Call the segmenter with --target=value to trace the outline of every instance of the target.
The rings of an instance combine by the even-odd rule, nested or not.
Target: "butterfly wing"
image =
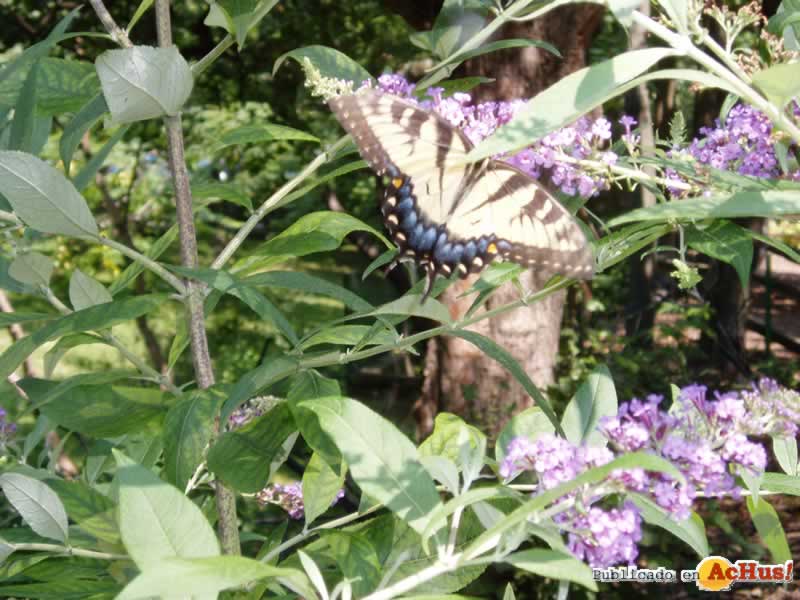
[[[427,294],[437,273],[448,276],[456,271],[462,276],[482,270],[493,259],[499,257],[550,272],[581,278],[592,277],[594,261],[585,236],[576,221],[559,202],[528,175],[504,163],[489,160],[470,164],[465,157],[473,147],[466,136],[442,117],[396,97],[373,90],[365,90],[355,94],[334,98],[329,103],[338,120],[353,138],[362,156],[373,170],[387,179],[382,211],[386,225],[402,253],[425,267],[428,274]]]
[[[591,248],[581,227],[569,211],[529,175],[507,164],[497,161],[491,161],[480,178],[458,204],[456,210],[446,224],[452,236],[462,239],[495,235],[497,254],[505,259],[545,271],[587,280],[593,276],[595,263]]]

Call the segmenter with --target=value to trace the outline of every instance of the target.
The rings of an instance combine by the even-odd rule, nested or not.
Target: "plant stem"
[[[164,267],[154,260],[126,245],[106,237],[99,237],[95,239],[101,244],[116,250],[134,261],[139,262],[146,268],[171,285],[179,294],[183,295],[187,294],[187,288],[181,280]]]
[[[164,117],[167,133],[169,160],[175,193],[182,266],[195,269],[198,264],[197,241],[192,209],[193,205],[188,173],[185,161],[181,116],[177,115]],[[187,279],[184,301],[187,311],[190,344],[196,380],[201,389],[206,389],[215,383],[205,326],[204,303],[204,286],[198,282]],[[236,499],[232,491],[216,480],[216,495],[219,533],[223,553],[234,555],[241,554],[236,509]],[[155,5],[157,35],[159,46],[165,48],[172,46],[170,0],[156,0]],[[218,415],[215,421],[213,439],[219,435],[220,421]]]
[[[348,142],[350,136],[344,136],[337,141],[307,165],[304,169],[275,192],[253,213],[212,263],[211,268],[220,269],[227,263],[259,222],[270,212],[275,209],[286,196],[332,157]]]
[[[191,67],[191,71],[194,78],[195,79],[211,66],[216,59],[220,57],[223,53],[236,42],[231,34],[227,34],[209,53]]]
[[[124,29],[120,28],[116,23],[104,4],[102,0],[89,0],[91,5],[104,27],[116,42],[121,46],[125,48],[132,48],[133,45]]]
[[[440,575],[454,570],[459,567],[458,560],[462,555],[453,555],[447,562],[437,561],[430,566],[384,589],[364,597],[364,600],[388,600],[413,589],[419,585],[428,581]]]
[[[37,543],[19,543],[15,544],[11,544],[15,551],[32,551],[55,552],[75,556],[105,560],[124,560],[128,561],[132,560],[129,556],[88,550],[55,544]]]

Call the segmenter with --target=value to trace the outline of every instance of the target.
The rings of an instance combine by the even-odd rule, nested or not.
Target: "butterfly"
[[[594,271],[594,258],[584,233],[572,215],[533,178],[511,165],[491,159],[470,163],[465,158],[473,146],[465,134],[442,117],[395,96],[370,88],[330,99],[329,106],[342,126],[352,137],[362,157],[377,174],[383,177],[384,193],[381,206],[384,222],[400,253],[396,261],[412,261],[424,268],[427,276],[422,301],[429,295],[437,276],[448,277],[455,273],[462,278],[481,271],[494,259],[504,259],[552,273],[583,279],[592,278]]]

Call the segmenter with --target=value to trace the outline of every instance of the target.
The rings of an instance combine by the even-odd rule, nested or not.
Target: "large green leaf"
[[[117,476],[119,504],[119,523],[121,536],[126,549],[140,570],[146,572],[159,567],[166,559],[219,556],[220,552],[219,545],[214,531],[199,508],[179,490],[163,481],[151,471],[114,450],[118,466]]]
[[[306,524],[310,525],[314,520],[328,510],[339,492],[343,487],[347,468],[340,460],[339,465],[331,466],[320,453],[315,452],[307,464],[302,476],[302,484],[304,503],[304,515]]]
[[[82,138],[101,118],[108,110],[103,93],[98,93],[80,109],[65,126],[59,141],[59,155],[65,167],[66,174],[69,176],[72,158]]]
[[[193,80],[190,68],[175,46],[160,48],[136,46],[131,48],[108,50],[96,59],[96,67],[105,99],[115,123],[125,123],[178,114],[191,92]]]
[[[439,506],[440,502],[432,479],[419,461],[417,451],[412,443],[386,419],[354,400],[340,396],[301,402],[300,406],[315,413],[320,427],[334,442],[350,467],[352,476],[365,494],[385,505],[420,533],[424,530],[430,512]]]
[[[47,393],[55,389],[51,382],[40,382],[35,392],[31,388],[33,380],[24,380],[20,383],[26,391],[31,390],[34,400],[43,396],[46,400],[39,408],[40,412],[48,417],[51,421],[68,429],[97,437],[114,437],[148,428],[154,420],[163,416],[166,411],[165,400],[167,395],[160,390],[135,387],[113,386],[107,384],[97,385],[78,385],[70,387],[54,398],[47,397]],[[48,383],[52,385],[43,388],[41,383]],[[40,394],[42,390],[47,390],[44,394]]]
[[[577,583],[593,591],[598,592],[597,583],[593,580],[592,569],[584,563],[569,555],[547,549],[531,549],[511,554],[504,558],[503,562],[508,563],[517,568],[547,578]]]
[[[17,150],[30,153],[37,153],[34,137],[36,115],[37,83],[40,61],[35,61],[25,79],[19,92],[18,101],[14,108],[14,115],[11,122],[7,147],[11,150]]]
[[[36,89],[36,94],[30,106],[35,109],[37,115],[48,116],[76,112],[99,91],[99,83],[93,66],[89,62],[50,57],[45,57],[28,66],[16,70],[14,74],[0,83],[0,106],[14,106],[23,101],[24,82],[29,78]]]
[[[38,252],[32,251],[17,255],[8,267],[8,274],[18,282],[34,286],[48,286],[51,278],[54,266],[52,259]]]
[[[752,496],[747,496],[747,507],[759,536],[770,552],[772,563],[783,563],[792,559],[792,554],[782,525],[779,517],[773,506],[763,497],[757,499],[757,503]]]
[[[100,540],[116,546],[122,544],[116,520],[116,504],[110,499],[82,481],[69,481],[55,477],[47,480],[47,485],[56,492],[63,504],[70,519],[74,522],[83,530]]]
[[[238,556],[217,556],[209,558],[179,559],[171,558],[150,565],[127,586],[115,599],[120,600],[138,600],[155,597],[173,597],[176,590],[196,598],[216,598],[219,591],[240,586],[265,578],[275,578],[282,584],[296,592],[300,597],[311,598],[316,597],[305,576],[299,571],[271,566],[249,558]]]
[[[472,331],[461,329],[449,330],[448,335],[461,338],[473,344],[488,356],[495,360],[508,370],[534,400],[536,404],[552,422],[557,431],[562,434],[561,426],[549,401],[539,390],[515,358],[506,350],[487,337]]]
[[[728,221],[717,221],[707,227],[702,228],[695,225],[687,229],[685,239],[689,246],[707,255],[732,265],[736,271],[744,288],[748,287],[749,278],[753,254],[753,242],[751,236],[741,227]]]
[[[260,267],[270,263],[254,257],[269,257],[273,263],[291,257],[299,257],[315,253],[335,250],[341,245],[347,235],[356,231],[364,231],[375,235],[388,247],[394,247],[380,232],[356,218],[344,213],[328,211],[321,211],[304,215],[288,228],[253,251],[251,257],[244,259],[243,264],[249,268],[256,264]]]
[[[4,378],[11,374],[31,353],[44,343],[68,334],[92,330],[101,330],[136,318],[161,306],[168,297],[164,295],[153,294],[144,296],[122,299],[81,310],[51,321],[26,337],[9,346],[0,356],[0,377]]]
[[[2,151],[0,155],[0,193],[8,200],[18,217],[27,225],[41,232],[80,237],[96,237],[98,233],[97,226],[85,200],[63,174],[42,160],[32,155],[13,151]]]
[[[193,201],[197,205],[210,203],[215,199],[224,200],[246,208],[249,212],[253,212],[253,208],[251,199],[242,186],[232,183],[225,183],[210,181],[199,183],[192,183],[191,188]]]
[[[662,528],[689,545],[700,558],[708,556],[710,552],[703,521],[696,513],[692,513],[690,517],[682,521],[676,520],[674,516],[668,513],[649,498],[638,494],[629,494],[630,498],[639,509],[644,520],[648,523]]]
[[[270,464],[280,451],[286,438],[297,429],[290,407],[287,402],[282,402],[265,414],[255,419],[239,429],[222,434],[209,451],[207,459],[209,469],[229,485],[238,491],[254,493],[263,488],[269,475]]]
[[[70,279],[69,290],[69,297],[75,311],[114,301],[112,296],[104,286],[94,279],[86,275],[79,269],[75,269]]]
[[[775,64],[766,69],[755,72],[752,76],[753,84],[763,92],[769,100],[781,108],[793,98],[800,94],[800,63],[791,63]]]
[[[252,143],[262,143],[281,140],[293,140],[319,142],[318,138],[306,132],[282,125],[267,123],[261,123],[256,125],[244,125],[228,131],[221,135],[214,145],[214,151],[218,151],[228,146]]]
[[[219,389],[209,388],[192,392],[173,406],[166,415],[163,432],[164,446],[164,470],[168,481],[183,490],[203,459],[203,454],[213,434],[214,420],[222,403],[226,397]]]
[[[47,485],[36,479],[17,473],[8,472],[0,476],[0,485],[8,501],[17,511],[29,527],[39,535],[66,543],[68,535],[68,527],[67,514],[61,501],[56,494]]]
[[[608,416],[614,416],[617,412],[617,397],[616,392],[611,374],[605,365],[600,365],[587,377],[565,409],[561,423],[567,440],[577,445],[606,445],[606,439],[597,429],[601,417]]]
[[[274,288],[290,289],[311,294],[327,296],[336,299],[354,311],[367,311],[373,309],[372,305],[346,288],[322,278],[304,272],[292,271],[268,271],[245,278],[242,283],[249,286],[266,286]]]
[[[550,132],[571,122],[605,101],[618,87],[644,72],[662,59],[677,54],[674,50],[661,48],[628,51],[615,57],[579,70],[569,75],[536,96],[508,123],[502,126],[469,153],[470,160],[477,160],[523,148]]]
[[[278,0],[216,0],[209,3],[209,13],[204,22],[208,26],[222,27],[232,35],[233,34],[240,52],[244,46],[247,33],[258,24],[263,17],[277,4]]]
[[[796,190],[751,191],[707,197],[698,197],[672,201],[634,210],[611,220],[608,225],[612,227],[627,223],[639,221],[652,221],[665,222],[673,220],[689,221],[718,218],[755,217],[775,217],[800,213],[800,187]]]
[[[295,49],[286,53],[277,59],[273,66],[273,76],[287,58],[291,58],[302,64],[304,58],[308,58],[313,65],[326,77],[355,82],[354,89],[358,88],[361,83],[372,78],[364,68],[341,52],[329,47],[318,45],[313,45]]]
[[[323,537],[329,544],[333,555],[343,575],[352,582],[355,597],[363,597],[375,589],[381,580],[382,574],[381,566],[375,549],[366,538],[358,534],[341,532],[333,532]]]

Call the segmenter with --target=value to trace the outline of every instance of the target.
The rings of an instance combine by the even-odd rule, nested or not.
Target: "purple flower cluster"
[[[773,134],[773,124],[766,115],[749,105],[738,104],[729,111],[723,123],[717,118],[713,127],[700,127],[700,137],[694,138],[688,148],[673,148],[668,155],[674,158],[688,158],[700,164],[745,175],[766,178],[780,177],[782,173],[774,148],[777,140]],[[666,174],[669,179],[681,180],[680,176],[672,169],[667,169]],[[800,169],[791,174],[791,179],[800,180]],[[794,111],[795,117],[800,117],[800,108],[795,104]],[[681,191],[671,188],[673,195],[678,195]]]
[[[232,412],[228,420],[228,430],[239,429],[251,421],[265,414],[282,400],[273,396],[259,396],[250,399]]]
[[[537,179],[546,177],[566,194],[589,197],[608,187],[608,181],[603,175],[588,173],[576,163],[581,160],[595,159],[609,165],[616,163],[618,156],[612,152],[604,150],[612,136],[612,124],[605,118],[590,119],[583,117],[571,126],[553,132],[529,147],[511,156],[497,157],[522,170]],[[457,93],[445,98],[443,88],[431,87],[426,92],[429,99],[419,101],[414,95],[415,86],[398,74],[386,74],[378,78],[378,87],[385,92],[402,97],[426,109],[435,111],[455,127],[461,129],[470,141],[476,144],[490,135],[499,127],[509,122],[526,103],[523,99],[504,102],[488,102],[473,104],[471,96],[466,93]],[[636,122],[628,116],[622,123],[627,135],[631,137],[630,126]]]
[[[500,468],[500,475],[507,480],[526,470],[534,473],[542,492],[574,479],[587,469],[609,463],[618,454],[639,451],[658,455],[676,466],[686,478],[685,484],[663,473],[635,469],[615,470],[601,491],[588,487],[571,494],[576,498],[575,507],[561,513],[555,518],[569,533],[569,547],[574,554],[595,568],[624,562],[631,563],[637,556],[636,544],[641,538],[641,518],[635,505],[626,502],[621,508],[606,509],[595,505],[610,492],[635,492],[647,495],[677,520],[689,517],[693,500],[700,494],[707,497],[738,496],[742,493],[734,476],[744,470],[756,474],[765,470],[767,455],[763,445],[749,440],[747,435],[795,435],[800,421],[800,393],[780,387],[772,380],[763,380],[742,392],[716,393],[710,400],[706,386],[692,385],[684,387],[668,412],[661,409],[662,396],[650,395],[644,400],[634,399],[621,405],[616,416],[602,417],[599,428],[609,442],[609,447],[577,446],[550,433],[533,440],[523,437],[513,438]]]
[[[289,515],[293,519],[298,520],[304,518],[304,506],[302,486],[301,482],[293,482],[285,485],[275,483],[268,485],[256,494],[257,501],[263,506],[269,503],[281,506]],[[345,494],[344,489],[340,489],[331,503],[331,506],[335,505]]]

